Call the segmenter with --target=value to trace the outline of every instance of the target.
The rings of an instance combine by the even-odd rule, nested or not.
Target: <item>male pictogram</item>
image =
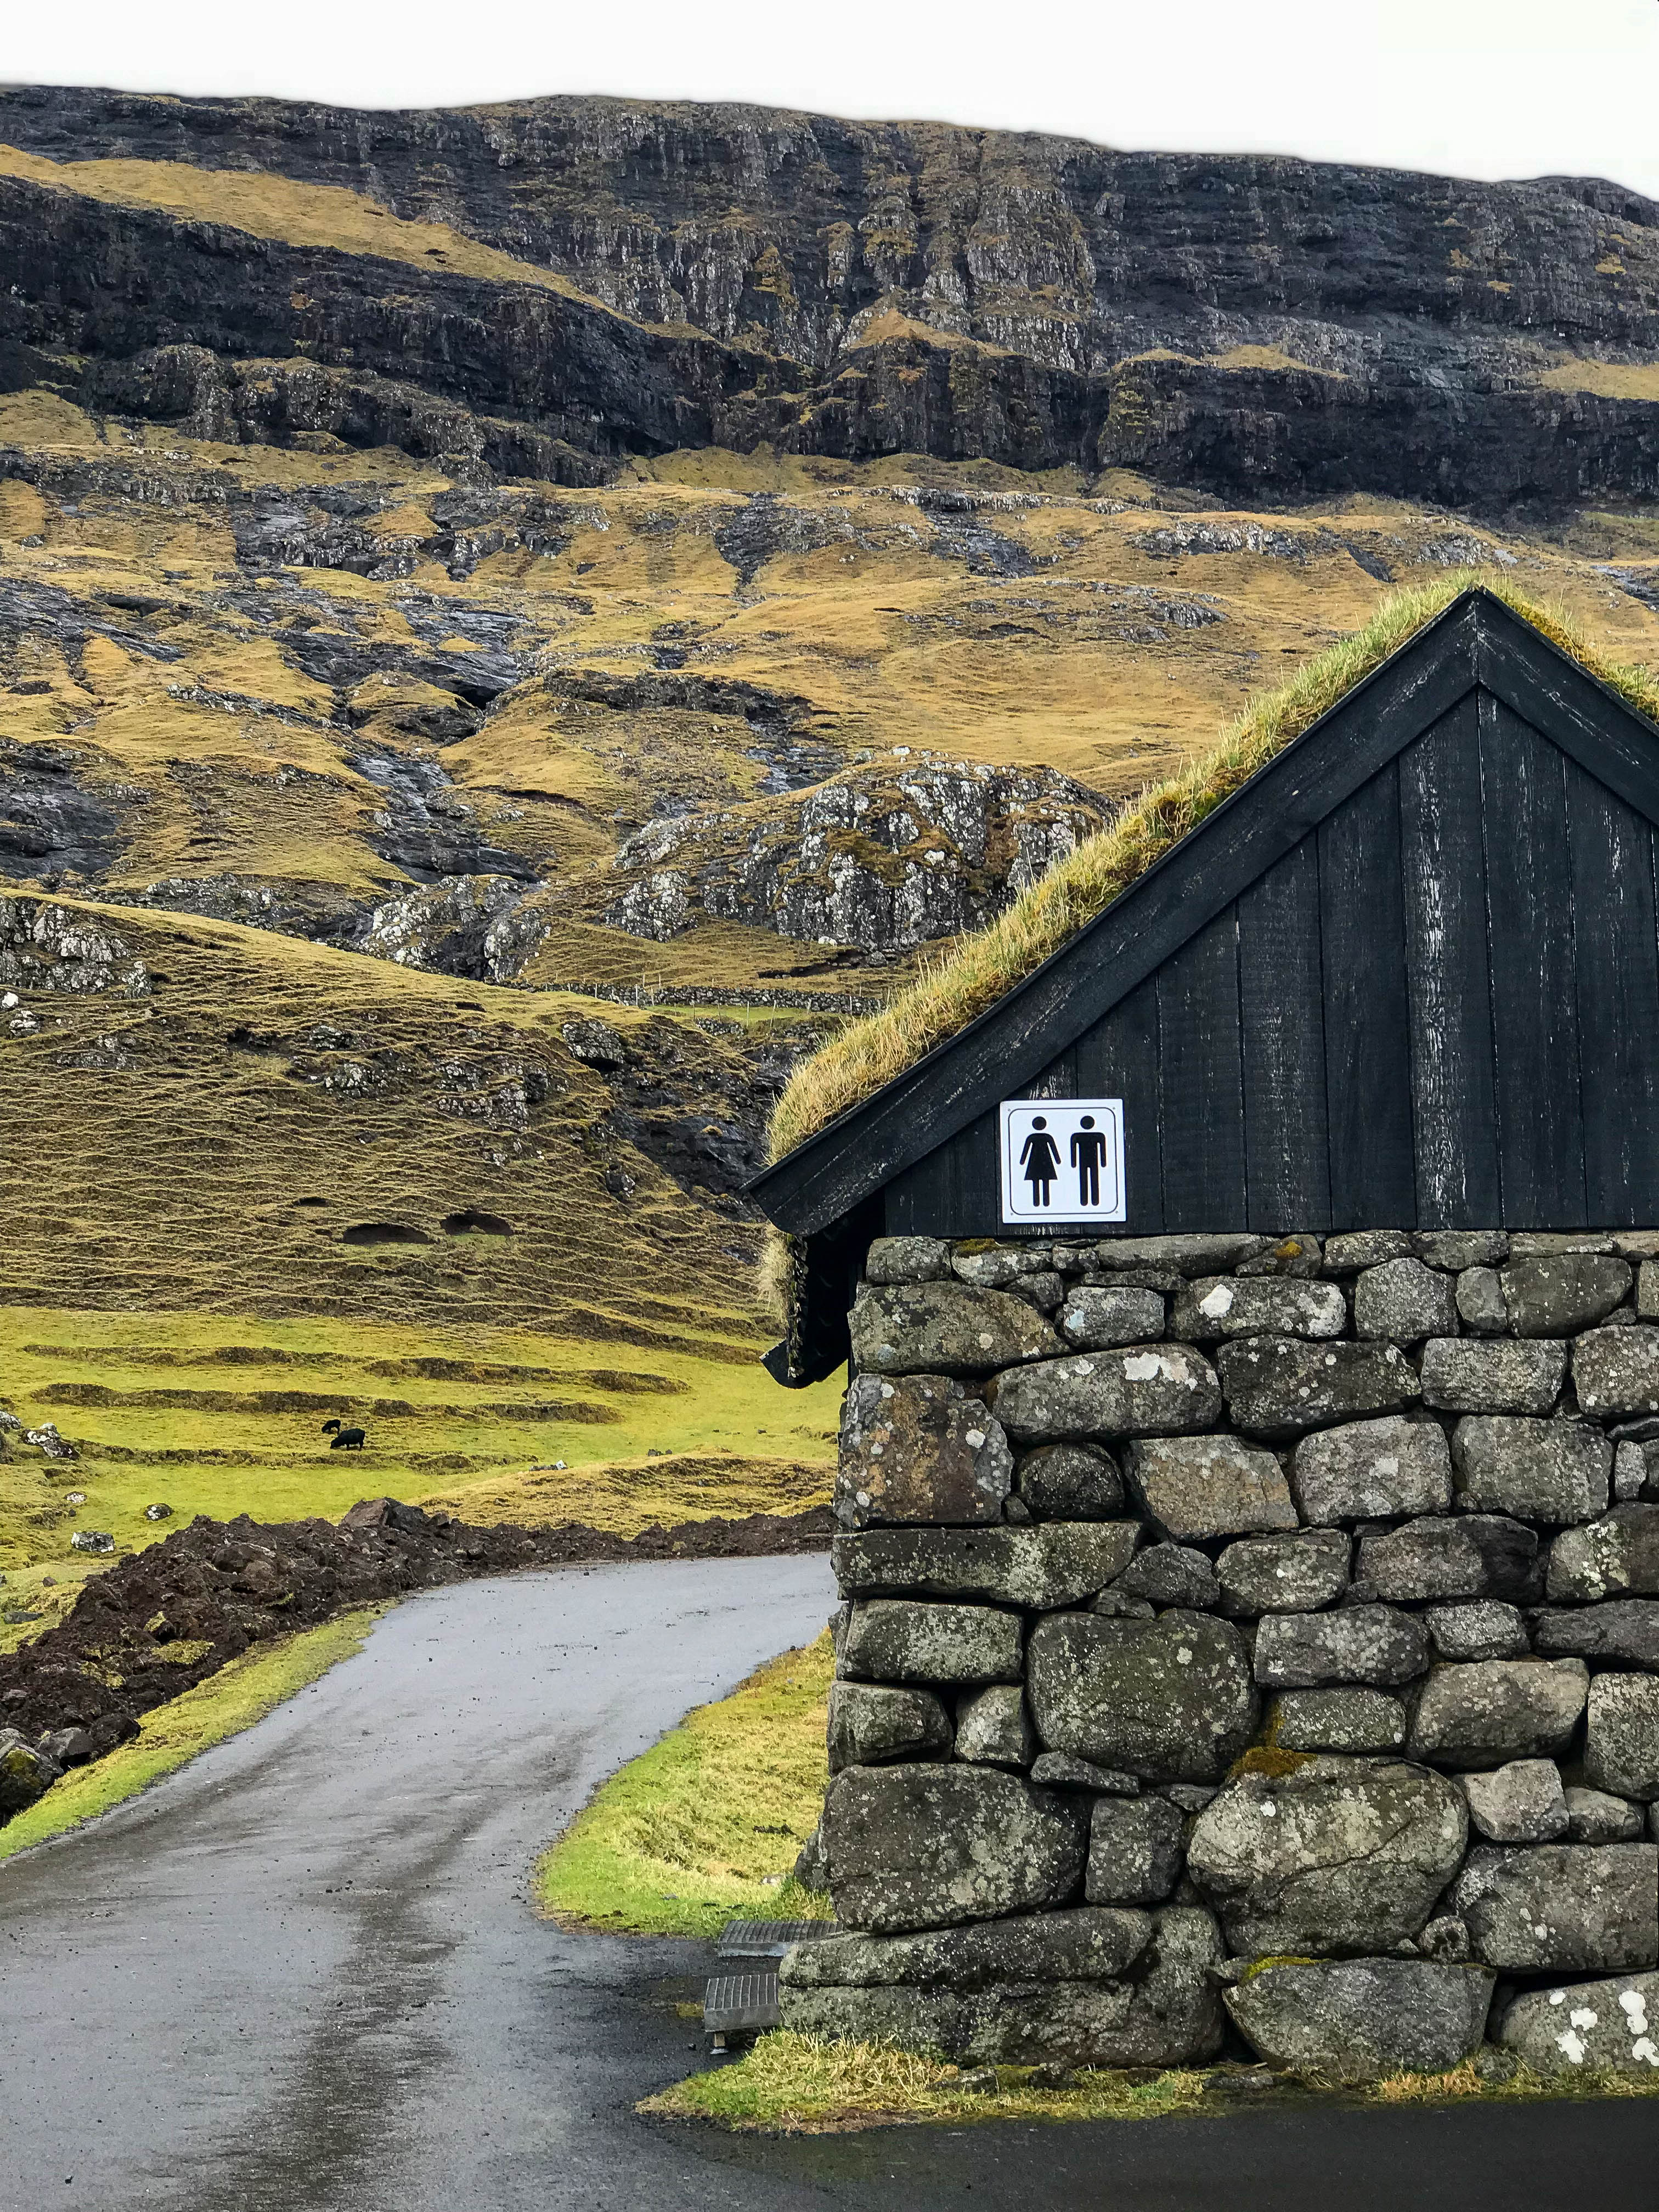
[[[1046,1207],[1052,1204],[1051,1185],[1060,1167],[1060,1155],[1053,1137],[1048,1133],[1045,1116],[1036,1116],[1019,1157],[1021,1170],[1030,1187],[1032,1204]],[[1077,1138],[1073,1138],[1073,1158],[1075,1162]]]
[[[1109,1154],[1108,1136],[1097,1127],[1094,1115],[1082,1115],[1079,1128],[1071,1135],[1069,1148],[1070,1162],[1079,1174],[1079,1204],[1084,1206],[1100,1206],[1100,1170]]]

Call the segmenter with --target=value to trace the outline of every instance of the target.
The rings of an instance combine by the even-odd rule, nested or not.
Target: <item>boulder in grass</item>
[[[844,1927],[890,1934],[1043,1910],[1066,1904],[1080,1887],[1086,1850],[1087,1802],[1066,1794],[1033,1790],[1018,1776],[987,1765],[912,1764],[847,1769],[832,1781],[826,1797],[822,1826],[837,1917]]]
[[[1255,1967],[1224,1995],[1231,2019],[1258,2056],[1273,2065],[1342,2080],[1371,2079],[1402,2072],[1443,2073],[1465,2062],[1482,2043],[1495,1978],[1489,1969],[1473,1965],[1387,1957],[1325,1960],[1268,1960]]]
[[[0,1728],[0,1818],[10,1818],[34,1802],[59,1776],[62,1769],[14,1728]]]
[[[1659,1973],[1630,1973],[1603,1980],[1576,1982],[1566,1987],[1526,1990],[1512,1999],[1497,2025],[1494,2040],[1539,2074],[1564,2074],[1580,2069],[1633,2072],[1650,2078],[1659,2068]]]

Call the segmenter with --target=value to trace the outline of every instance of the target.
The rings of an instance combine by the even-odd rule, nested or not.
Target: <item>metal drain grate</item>
[[[753,2036],[779,2025],[780,2016],[777,1975],[774,1972],[756,1972],[714,1976],[706,1986],[703,2011],[703,2028],[713,2039],[714,2049],[725,2049],[728,2038]]]
[[[717,1954],[721,1960],[750,1958],[778,1958],[796,1943],[813,1942],[840,1932],[834,1923],[819,1920],[770,1921],[734,1920],[727,1923],[718,1939]]]

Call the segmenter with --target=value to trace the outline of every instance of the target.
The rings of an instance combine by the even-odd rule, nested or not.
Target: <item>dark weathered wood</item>
[[[1163,1121],[1164,1216],[1170,1231],[1243,1227],[1246,1213],[1237,909],[1230,907],[1160,968],[1157,978]]]
[[[1484,671],[1497,696],[1645,820],[1659,822],[1659,732],[1488,594],[1468,593],[1261,771],[1044,966],[896,1080],[758,1179],[753,1189],[772,1217],[801,1233],[817,1230],[970,1127],[1001,1098],[1017,1094],[1318,830],[1323,892],[1340,888],[1326,854],[1347,833],[1330,827],[1358,791],[1452,713]],[[1345,1207],[1394,1196],[1366,1218],[1478,1223],[1492,1217],[1492,1138],[1480,1136],[1489,1053],[1510,1065],[1498,1141],[1505,1181],[1496,1190],[1504,1218],[1518,1226],[1542,1208],[1572,1226],[1583,1200],[1554,1195],[1561,1177],[1583,1179],[1582,1113],[1565,1103],[1559,965],[1565,908],[1553,910],[1558,941],[1527,974],[1511,929],[1536,932],[1546,895],[1488,889],[1493,1022],[1484,1045],[1476,986],[1456,988],[1460,946],[1471,944],[1472,854],[1438,886],[1451,903],[1437,915],[1417,857],[1407,856],[1410,972],[1416,1007],[1401,1047],[1397,992],[1369,1012],[1364,1000],[1364,917],[1353,912],[1337,932],[1355,963],[1339,982],[1346,1035],[1334,1034],[1328,975],[1324,1012],[1332,1224],[1340,1226]],[[1437,838],[1437,807],[1468,808],[1467,787],[1436,783],[1437,738],[1406,776],[1407,833],[1425,851]],[[1407,1202],[1393,1202],[1401,1191],[1398,1078],[1409,1069],[1422,1133]],[[1499,823],[1486,816],[1489,860],[1505,837],[1529,838],[1525,793],[1498,793]],[[1528,1100],[1539,1073],[1510,1057],[1527,1039],[1553,1054],[1549,1102]],[[1164,1169],[1181,1181],[1189,1171],[1168,1150]],[[1139,1208],[1142,1183],[1131,1166],[1131,1203]],[[1359,1117],[1375,1117],[1361,1142]]]
[[[1477,672],[1480,684],[1637,811],[1659,823],[1659,731],[1626,702],[1498,602],[1487,599],[1480,603]]]
[[[1492,693],[1480,696],[1480,726],[1503,1221],[1511,1226],[1586,1226],[1571,886],[1562,753]]]
[[[1151,980],[1139,986],[1079,1039],[1076,1056],[1079,1096],[1122,1098],[1124,1110],[1126,1202],[1126,1230],[1134,1234],[1157,1234],[1165,1228],[1162,1188],[1163,1118],[1160,1079],[1157,983]]]
[[[1656,937],[1652,827],[1601,784],[1570,763],[1565,774],[1583,1132],[1586,1218],[1591,1224],[1635,1227],[1659,1221],[1659,940]]]
[[[1279,863],[1239,900],[1239,996],[1242,1027],[1248,1227],[1267,1231],[1324,1231],[1330,1225],[1318,859],[1315,840],[1310,836]]]
[[[1318,833],[1331,1224],[1337,1231],[1364,1226],[1412,1227],[1416,1220],[1416,1194],[1411,1103],[1411,1071],[1397,773],[1392,763],[1323,823]]]
[[[1425,1229],[1490,1225],[1501,1218],[1493,1045],[1490,995],[1478,708],[1473,694],[1401,756],[1399,765],[1405,920],[1409,981],[1418,1221]]]
[[[886,1180],[998,1099],[1010,1096],[1158,966],[1473,686],[1480,601],[1473,596],[1455,604],[1384,665],[1350,693],[1305,734],[1272,761],[1056,955],[948,1042],[756,1180],[751,1189],[774,1218],[803,1233],[837,1217],[862,1191]]]

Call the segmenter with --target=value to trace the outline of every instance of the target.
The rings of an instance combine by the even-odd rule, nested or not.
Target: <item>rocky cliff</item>
[[[1504,185],[1274,159],[1126,154],[1079,142],[928,125],[862,125],[784,111],[562,98],[490,109],[365,114],[303,105],[20,88],[0,95],[0,250],[11,272],[0,335],[82,371],[139,414],[228,426],[245,417],[241,362],[309,359],[323,372],[299,398],[350,419],[368,443],[392,420],[471,410],[501,459],[532,448],[538,473],[576,475],[627,454],[699,443],[860,458],[903,451],[1038,467],[1130,468],[1167,481],[1279,501],[1358,489],[1495,510],[1655,490],[1659,207],[1605,182],[1553,179]],[[32,354],[12,353],[12,377],[42,374]],[[149,359],[184,343],[214,357]]]

